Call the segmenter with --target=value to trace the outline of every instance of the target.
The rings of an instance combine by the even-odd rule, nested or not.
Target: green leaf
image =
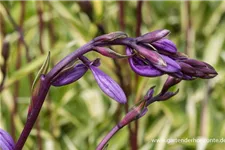
[[[32,85],[32,91],[33,91],[36,84],[42,74],[46,74],[48,70],[49,66],[50,58],[50,51],[49,51],[47,56],[46,59],[41,67],[41,68],[38,72],[36,76]]]

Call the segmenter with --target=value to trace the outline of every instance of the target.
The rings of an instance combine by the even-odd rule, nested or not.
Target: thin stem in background
[[[44,54],[43,41],[42,43],[43,39],[42,36],[43,38],[43,33],[44,27],[43,16],[42,18],[43,14],[42,5],[43,5],[42,1],[36,1],[37,12],[39,20],[39,48],[42,55]]]
[[[7,61],[9,56],[10,50],[10,46],[9,41],[3,40],[2,47],[2,49],[1,54],[4,59],[4,61],[2,65],[0,66],[1,68],[2,76],[3,74],[2,80],[0,84],[0,93],[3,89],[3,88],[7,74]],[[5,24],[3,18],[2,13],[0,13],[0,31],[2,34],[2,38],[4,39],[6,36]]]
[[[24,39],[24,36],[23,31],[21,27],[17,25],[16,21],[14,20],[10,12],[7,8],[8,7],[4,6],[7,14],[7,16],[10,22],[13,26],[15,30],[19,33],[19,39],[25,48],[26,56],[27,62],[31,62],[32,59],[29,52],[29,48],[28,45]],[[21,11],[25,11],[25,5],[25,1],[21,1],[21,7],[24,7]],[[32,81],[33,75],[31,74],[30,73],[29,78],[30,82],[34,81],[33,80]],[[4,85],[1,89],[1,92],[4,88]]]
[[[138,1],[137,4],[136,16],[137,20],[136,31],[136,37],[140,36],[141,35],[141,31],[142,17],[142,11],[143,1]],[[134,123],[133,135],[132,140],[133,145],[132,146],[132,150],[137,150],[138,148],[138,127],[139,123],[138,125],[138,120],[135,120]],[[135,85],[138,85],[139,79],[139,75],[137,74],[135,74]],[[135,102],[136,104],[139,99],[136,99]]]
[[[23,28],[23,24],[25,16],[25,9],[26,3],[25,1],[21,1],[21,14],[19,22],[19,27],[16,23],[12,17],[9,10],[8,12],[7,8],[6,11],[8,15],[10,21],[15,29],[19,34],[20,35],[18,45],[18,53],[17,58],[16,69],[19,69],[21,65],[21,51],[22,43],[25,48],[26,56],[26,58],[28,63],[32,61],[32,58],[30,57],[28,44],[26,42],[24,39]],[[18,80],[15,84],[14,102],[13,109],[12,118],[11,116],[12,125],[11,123],[12,136],[14,139],[15,141],[15,125],[14,121],[15,115],[17,111],[17,98],[19,94],[19,84]],[[39,150],[43,149],[42,148],[42,144],[40,134],[40,128],[38,124],[39,122],[37,119],[37,136],[39,148]],[[34,79],[34,75],[32,73],[28,75],[29,80],[30,84],[30,88],[32,87],[33,79]]]
[[[125,1],[120,1],[118,2],[119,6],[119,22],[121,31],[124,31],[125,29],[125,15],[124,11],[125,13],[124,5]],[[133,132],[130,124],[128,125],[129,137],[129,141],[131,149],[133,149]],[[125,85],[123,88],[122,85],[124,85],[124,79],[123,81],[123,79],[119,82],[123,82],[123,83],[120,83],[120,84],[123,89],[127,97],[129,97],[130,93],[128,91],[130,90],[126,90],[126,89]],[[125,106],[125,112],[128,113],[129,107],[129,103],[126,103]],[[117,61],[116,59],[115,61]],[[120,110],[119,112],[121,112]]]
[[[119,3],[119,22],[121,30],[124,31],[125,27],[125,23],[124,10],[124,5],[125,1],[121,1],[117,2]]]
[[[16,140],[15,125],[15,117],[18,110],[18,106],[17,103],[19,95],[19,89],[20,85],[19,81],[16,81],[15,84],[14,92],[13,97],[13,107],[11,115],[11,130],[13,139]],[[16,62],[15,66],[16,66],[15,70],[16,70],[20,69],[21,65],[21,58],[22,56],[21,51],[22,45],[23,41],[22,43],[22,38],[19,38],[17,48],[18,46],[16,58]],[[21,11],[19,21],[19,27],[22,31],[24,21],[25,13],[25,1],[21,1]]]
[[[186,13],[185,13],[187,17],[186,16],[187,20],[186,18],[186,24],[185,28],[186,26],[185,33],[186,38],[185,42],[186,40],[185,52],[188,56],[192,56],[193,55],[192,52],[193,38],[194,40],[193,36],[192,27],[191,12],[191,3],[192,2],[188,1],[183,2],[185,3],[185,9]]]
[[[37,1],[36,3],[36,7],[39,20],[39,49],[42,56],[44,54],[43,41],[43,34],[44,28],[43,13],[43,5],[42,1]],[[42,150],[42,140],[40,132],[40,122],[38,117],[36,122],[37,136],[37,141],[39,149],[40,150]],[[47,104],[49,104],[48,102]]]
[[[142,17],[142,11],[143,1],[138,1],[137,4],[136,16],[137,18],[136,32],[136,36],[140,36],[141,35],[141,31]]]
[[[49,20],[46,24],[46,27],[49,34],[50,48],[51,49],[53,49],[53,47],[56,41],[56,39],[54,24],[53,20]],[[52,121],[52,116],[51,101],[51,94],[48,94],[47,96],[46,103],[47,115],[50,119],[49,118],[49,122],[53,122]],[[50,123],[49,126],[49,130],[52,136],[54,137],[53,132],[52,132],[54,129],[54,125],[53,125]],[[51,3],[47,3],[48,10],[47,11],[51,14],[49,15],[53,15],[54,14],[50,11],[52,10],[50,4]],[[53,67],[54,65],[53,61],[49,62],[52,64]],[[43,3],[46,4],[46,3],[47,2]]]
[[[203,100],[202,99],[201,108],[201,118],[200,122],[201,120],[200,125],[200,136],[205,137],[207,137],[208,123],[208,115],[209,109],[208,105],[209,101],[209,98],[211,91],[209,84],[209,81],[206,81],[206,87],[205,96]]]

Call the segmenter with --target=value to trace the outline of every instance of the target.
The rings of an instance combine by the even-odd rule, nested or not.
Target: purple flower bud
[[[188,57],[185,53],[177,52],[174,54],[169,56],[172,58],[176,60],[183,60],[181,61],[186,60],[188,59]]]
[[[217,73],[214,68],[210,65],[204,62],[203,62],[196,60],[192,59],[189,59],[181,61],[187,65],[185,66],[190,65],[193,69],[194,67],[195,73],[193,76],[194,76],[206,79],[212,78],[216,76],[217,74]]]
[[[152,98],[154,91],[155,86],[154,86],[149,89],[144,97],[144,101],[145,99],[146,101]]]
[[[193,76],[195,76],[196,72],[196,69],[194,68],[190,65],[183,62],[178,62],[178,63],[181,67],[181,71],[185,74]]]
[[[144,48],[146,47],[138,46],[138,45],[135,47],[138,52],[143,56],[149,60],[154,66],[166,67],[167,65],[163,58],[162,58],[160,54],[159,55],[156,51],[149,49]]]
[[[206,63],[202,62],[198,60],[192,59],[188,59],[181,61],[183,62],[190,65],[194,67],[207,67]]]
[[[7,132],[2,129],[0,129],[0,149],[5,150],[15,150],[15,144],[12,138]]]
[[[154,42],[161,39],[169,34],[171,32],[168,30],[164,29],[162,30],[158,30],[151,32],[148,33],[136,38],[136,40],[137,42],[150,43]]]
[[[148,112],[148,108],[146,107],[144,108],[143,109],[140,114],[135,118],[138,119],[142,117]]]
[[[150,44],[152,45],[160,52],[161,51],[165,51],[171,53],[176,53],[177,51],[176,45],[171,41],[167,39],[161,39],[157,41]]]
[[[187,75],[181,72],[177,72],[175,73],[171,73],[170,75],[176,78],[182,79],[185,80],[191,80],[195,79],[195,77]]]
[[[172,73],[179,72],[181,68],[178,63],[169,57],[161,54],[162,59],[166,62],[167,66],[166,67],[162,66],[155,65],[157,66],[154,67],[158,67],[157,68],[168,73]]]
[[[105,42],[106,41],[112,41],[119,38],[126,38],[127,36],[127,34],[123,32],[119,31],[115,32],[114,32],[107,34],[102,35],[93,39],[94,42],[101,41]]]
[[[105,56],[112,58],[125,58],[130,57],[126,55],[122,55],[118,53],[117,53],[111,49],[110,48],[102,47],[94,47],[93,49],[99,53]]]
[[[132,57],[128,58],[129,62],[130,65],[133,71],[138,74],[142,76],[153,77],[159,76],[163,75],[163,72],[162,72],[156,68],[152,65],[151,64],[148,60],[144,61],[142,57],[141,59],[140,56],[135,55]],[[126,50],[127,55],[131,55],[132,53],[130,48],[128,46]]]
[[[171,76],[168,76],[168,77],[165,83],[164,84],[162,89],[161,92],[163,94],[167,91],[173,86],[177,84],[181,81],[181,79],[175,78]]]
[[[88,68],[86,65],[82,64],[78,64],[74,67],[72,67],[68,69],[62,71],[56,78],[52,83],[53,86],[63,86],[74,82],[81,78],[86,72],[87,72]]]
[[[175,92],[168,92],[168,91],[164,93],[161,93],[154,97],[149,101],[147,101],[147,107],[150,103],[148,102],[153,101],[163,101],[167,100],[172,97],[176,95],[179,91],[179,89]]]
[[[141,101],[138,106],[133,107],[125,116],[120,122],[119,121],[118,127],[121,128],[128,124],[134,120],[135,120],[145,115],[147,111],[147,108],[145,106],[145,101]]]
[[[89,65],[91,66],[89,66],[99,86],[104,93],[113,99],[120,103],[126,103],[126,97],[123,91],[119,85],[111,78],[103,72],[96,67],[94,66]]]
[[[172,97],[176,95],[179,91],[179,89],[175,92],[167,92],[163,94],[157,96],[157,101],[163,101],[167,100]]]
[[[217,72],[213,69],[206,67],[202,67],[204,68],[198,68],[198,71],[204,72],[206,74],[212,74],[217,75]]]

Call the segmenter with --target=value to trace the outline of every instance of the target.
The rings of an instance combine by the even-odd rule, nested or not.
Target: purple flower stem
[[[81,56],[88,52],[92,50],[93,46],[92,42],[93,43],[92,41],[88,43],[76,50],[67,56],[54,66],[54,68],[46,75],[46,79],[50,80],[51,79],[56,76],[59,72],[73,60],[74,60],[80,56]]]
[[[96,149],[97,150],[102,150],[110,139],[111,139],[113,135],[117,133],[121,128],[120,129],[118,125],[116,125],[104,138],[99,144]]]
[[[41,82],[40,87],[38,93],[39,93],[37,97],[34,97],[35,100],[33,101],[36,101],[34,108],[32,109],[30,114],[27,120],[23,130],[16,144],[16,150],[21,150],[23,147],[32,129],[40,111],[42,107],[43,103],[50,88],[51,84],[51,80],[67,65],[73,60],[92,50],[92,41],[88,43],[70,54],[63,59],[56,65],[54,67],[46,76],[42,76],[41,78]]]
[[[36,102],[34,108],[32,109],[30,114],[27,120],[23,130],[16,144],[16,150],[21,150],[23,147],[32,129],[35,122],[42,107],[43,103],[50,88],[51,84],[51,80],[66,66],[72,61],[78,58],[88,52],[91,51],[94,46],[99,46],[99,45],[103,46],[118,45],[127,45],[132,47],[132,45],[135,45],[135,42],[133,38],[126,38],[122,39],[117,39],[113,41],[101,42],[92,43],[94,42],[92,41],[91,41],[75,51],[70,54],[63,59],[52,68],[49,72],[49,73],[44,76],[42,76],[41,81],[40,87],[38,92],[38,96],[34,98]],[[114,131],[110,134],[114,133],[116,131]]]
[[[41,79],[41,84],[39,89],[39,93],[37,97],[35,97],[37,102],[31,112],[28,118],[27,119],[26,123],[22,132],[19,138],[19,139],[16,144],[15,150],[21,150],[23,147],[32,129],[37,118],[42,106],[49,89],[51,85],[43,76]]]

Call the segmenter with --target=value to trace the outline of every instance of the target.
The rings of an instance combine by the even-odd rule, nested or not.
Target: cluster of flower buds
[[[143,35],[139,37],[135,38],[135,44],[127,46],[126,52],[128,55],[135,54],[129,58],[129,62],[131,67],[133,71],[142,76],[153,77],[160,76],[164,74],[167,74],[171,76],[185,80],[191,80],[196,78],[200,78],[207,79],[215,77],[217,73],[213,67],[206,63],[193,59],[189,59],[185,54],[178,52],[175,44],[171,41],[165,38],[170,32],[167,30],[156,30],[158,31],[151,32]]]
[[[150,88],[143,100],[139,102],[136,106],[131,109],[117,127],[121,128],[136,119],[138,119],[146,114],[147,110],[147,106],[156,101],[163,101],[168,99],[177,94],[178,90],[174,93],[168,91],[170,87],[178,83],[182,80],[191,80],[197,78],[209,79],[215,77],[217,73],[214,68],[207,63],[192,59],[190,59],[185,55],[178,52],[175,44],[171,41],[165,38],[170,32],[167,30],[159,30],[148,33],[136,38],[130,38],[123,32],[114,32],[97,37],[88,43],[64,58],[47,73],[50,60],[50,53],[41,68],[32,86],[32,100],[29,109],[27,123],[16,145],[17,150],[22,148],[32,128],[44,101],[44,100],[51,85],[56,86],[62,86],[73,83],[83,77],[88,70],[90,69],[97,83],[102,91],[111,98],[120,103],[126,103],[127,99],[125,94],[121,87],[109,76],[98,68],[100,65],[100,60],[98,59],[91,61],[83,55],[91,51],[94,51],[111,58],[128,58],[130,66],[134,72],[142,76],[151,77],[156,77],[167,73],[169,76],[160,93],[153,97],[154,87]],[[0,145],[3,150],[8,149],[9,150],[14,149],[14,142],[8,134],[2,130],[0,130]],[[126,55],[122,55],[109,48],[113,45],[122,45],[126,46]]]
[[[90,69],[93,75],[101,90],[107,95],[120,103],[126,103],[126,97],[123,91],[119,85],[110,77],[98,68],[99,65],[100,67],[100,59],[95,59],[94,61],[90,61],[89,59],[84,56],[81,56],[80,59],[82,62],[78,64],[70,66],[70,67],[64,70],[57,76],[55,80],[52,81],[52,85],[55,86],[63,86],[74,82],[81,78],[87,71],[89,69]]]
[[[130,66],[135,73],[142,76],[151,77],[155,77],[167,74],[175,80],[191,80],[196,78],[200,78],[207,79],[215,77],[217,73],[213,67],[206,63],[194,59],[190,59],[182,53],[178,52],[175,44],[171,41],[166,38],[166,37],[170,32],[164,29],[165,30],[158,30],[148,33],[136,38],[129,38],[125,33],[120,31],[107,34],[97,37],[92,40],[92,44],[91,49],[103,55],[114,59],[117,58],[128,58]],[[61,86],[69,84],[74,82],[81,78],[87,71],[89,68],[94,76],[94,77],[102,91],[107,95],[120,103],[126,103],[126,97],[123,91],[117,83],[102,71],[98,69],[99,64],[99,59],[97,59],[92,62],[82,55],[78,57],[82,62],[77,64],[73,64],[64,68],[56,75],[52,81],[52,86]],[[126,55],[121,55],[108,47],[112,45],[126,45]],[[163,89],[159,99],[166,99],[172,96],[177,93],[164,92],[167,90]]]

